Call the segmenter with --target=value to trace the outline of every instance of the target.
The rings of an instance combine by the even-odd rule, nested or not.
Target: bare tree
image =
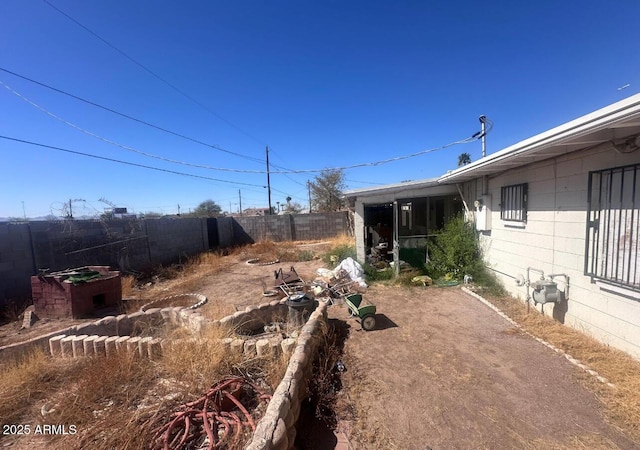
[[[314,180],[309,182],[309,186],[311,195],[311,209],[315,211],[325,212],[332,211],[339,211],[343,206],[344,202],[342,193],[345,187],[344,178],[344,171],[340,169],[326,169],[321,172]]]

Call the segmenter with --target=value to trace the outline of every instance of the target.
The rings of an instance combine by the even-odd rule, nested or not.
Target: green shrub
[[[380,269],[370,264],[366,264],[362,267],[365,273],[365,278],[367,283],[370,283],[378,281],[382,281],[391,280],[394,276],[394,272],[392,268],[388,267],[384,269]]]
[[[463,216],[457,216],[449,221],[437,235],[430,239],[428,247],[430,261],[427,265],[427,270],[433,278],[440,278],[460,280],[467,274],[480,278],[484,276],[486,271],[482,259],[482,254],[479,246],[477,233],[472,224],[465,222]]]
[[[298,253],[298,260],[302,262],[306,261],[310,261],[314,259],[315,259],[315,254],[311,251],[307,250],[303,250]]]
[[[322,260],[328,267],[333,268],[343,260],[349,257],[355,260],[356,258],[356,252],[355,245],[342,244],[332,248],[329,252],[328,252],[322,256]]]

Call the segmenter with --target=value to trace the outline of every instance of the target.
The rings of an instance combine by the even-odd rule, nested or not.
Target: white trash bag
[[[337,273],[341,270],[347,272],[351,280],[358,283],[362,287],[366,289],[367,285],[364,279],[364,271],[361,265],[356,261],[350,257],[348,257],[340,262],[332,272]]]

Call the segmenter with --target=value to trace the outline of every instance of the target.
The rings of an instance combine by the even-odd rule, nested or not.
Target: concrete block
[[[180,325],[181,323],[180,316],[180,312],[185,308],[181,307],[172,307],[169,312],[170,322],[175,325]]]
[[[290,445],[289,449],[293,448],[293,444],[295,440],[297,434],[297,430],[295,426],[288,427],[287,434],[288,441]]]
[[[226,316],[219,320],[220,325],[223,327],[232,327],[233,323],[233,318],[230,316]]]
[[[173,308],[170,307],[160,308],[160,313],[162,317],[165,322],[170,322]]]
[[[233,354],[241,354],[244,352],[244,348],[245,342],[241,339],[235,339],[231,342],[230,347],[232,355]]]
[[[116,352],[123,352],[127,350],[127,341],[132,337],[128,336],[121,336],[116,339],[115,340],[115,348]]]
[[[73,337],[72,344],[72,353],[74,358],[82,357],[85,356],[83,341],[90,336],[86,335],[78,335]]]
[[[178,314],[180,322],[183,324],[188,324],[190,319],[195,313],[193,310],[186,308],[180,310]]]
[[[61,357],[62,353],[61,340],[67,336],[63,334],[63,335],[54,336],[49,339],[49,346],[51,355],[55,357]]]
[[[108,356],[115,354],[117,350],[116,347],[116,341],[121,337],[117,336],[109,336],[105,341],[105,355]]]
[[[244,355],[249,357],[256,356],[256,342],[254,341],[246,341],[244,344]]]
[[[293,419],[294,423],[298,420],[300,413],[302,400],[303,400],[298,394],[298,390],[296,390],[295,400],[292,396],[291,407],[290,411],[293,415]]]
[[[276,338],[269,339],[269,343],[271,355],[274,357],[280,356],[281,354],[281,344],[282,340],[280,337]]]
[[[234,339],[232,338],[224,338],[222,339],[221,340],[221,344],[223,349],[225,353],[230,353],[231,349],[231,343],[232,343]]]
[[[255,343],[255,347],[257,356],[262,357],[270,357],[271,355],[271,348],[270,343],[268,339],[260,339]]]
[[[107,336],[97,336],[93,341],[93,351],[96,356],[106,356],[106,342],[109,337]]]
[[[292,338],[285,338],[287,339],[283,339],[280,345],[284,354],[287,355],[293,352],[295,348],[296,344],[296,340]]]
[[[117,318],[114,316],[107,316],[93,323],[99,327],[95,334],[109,336],[113,336],[117,335]]]
[[[130,333],[131,334],[136,336],[142,334],[149,326],[151,316],[147,315],[146,312],[138,311],[128,315],[129,319],[131,322],[132,329]]]
[[[89,322],[91,323],[86,323],[80,324],[76,326],[76,332],[79,334],[85,334],[89,336],[93,335],[104,334],[106,334],[100,331],[100,327],[94,322]]]
[[[151,337],[144,337],[140,340],[138,349],[140,357],[147,358],[149,357],[149,343],[154,339]]]
[[[292,428],[296,429],[295,428],[294,426],[297,420],[295,417],[293,408],[289,407],[288,411],[284,419],[285,423],[288,429]]]
[[[140,337],[130,337],[126,343],[126,348],[127,352],[133,355],[138,356],[140,355],[140,342],[142,338]]]
[[[133,324],[130,318],[126,315],[120,315],[116,317],[116,335],[121,336],[128,336],[132,334],[133,330]]]
[[[159,308],[152,308],[145,311],[145,320],[149,327],[154,328],[162,327],[165,321]]]
[[[202,315],[195,313],[196,314],[192,314],[189,318],[188,325],[190,330],[194,333],[201,333],[205,327],[205,324],[206,320]]]
[[[304,333],[315,334],[319,327],[319,322],[316,320],[311,320],[311,319],[302,327],[301,332]]]
[[[280,418],[277,423],[276,428],[273,434],[271,450],[289,450],[289,445],[287,433],[287,428],[282,418]]]
[[[309,361],[309,352],[303,347],[299,346],[298,345],[294,351],[293,350],[293,355],[291,355],[291,360],[294,361],[300,361],[301,365],[306,365]]]
[[[63,338],[60,340],[62,352],[62,357],[68,358],[72,358],[73,356],[73,348],[72,344],[75,337],[76,336],[67,336]]]
[[[94,340],[99,337],[96,335],[92,335],[83,340],[83,347],[84,355],[87,356],[92,356],[95,354],[94,345]]]
[[[157,359],[161,356],[162,352],[162,340],[158,338],[153,338],[152,340],[148,342],[148,357],[153,360]]]

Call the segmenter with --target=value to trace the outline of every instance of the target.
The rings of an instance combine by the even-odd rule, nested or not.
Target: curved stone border
[[[261,258],[253,258],[246,261],[246,264],[250,265],[263,266],[271,265],[279,263],[280,261],[279,259],[275,259],[275,260],[263,263],[259,263],[260,259]]]
[[[478,300],[493,310],[499,315],[524,333],[557,353],[562,355],[572,364],[588,373],[590,375],[596,378],[597,380],[611,388],[615,388],[614,384],[610,383],[608,379],[599,375],[596,371],[574,358],[563,350],[558,348],[542,339],[532,334],[526,330],[519,324],[513,320],[493,304],[474,292],[464,287],[460,288],[466,293]]]
[[[150,308],[144,312],[140,311],[127,315],[107,316],[93,322],[88,322],[50,332],[28,340],[0,347],[0,361],[4,363],[13,359],[18,358],[33,350],[39,349],[45,352],[50,351],[50,339],[63,334],[68,337],[86,336],[87,337],[95,335],[102,336],[112,336],[119,337],[132,335],[145,329],[161,326],[168,321],[176,325],[186,325],[192,330],[202,323],[195,323],[185,322],[180,313],[184,308],[178,307],[176,308]]]
[[[178,294],[165,297],[158,299],[148,303],[141,306],[140,311],[144,312],[149,309],[154,307],[154,305],[160,304],[164,302],[169,302],[173,299],[185,297],[193,297],[197,301],[190,306],[185,308],[191,309],[195,309],[200,307],[207,303],[208,300],[206,296],[196,293],[186,293],[184,294]]]

